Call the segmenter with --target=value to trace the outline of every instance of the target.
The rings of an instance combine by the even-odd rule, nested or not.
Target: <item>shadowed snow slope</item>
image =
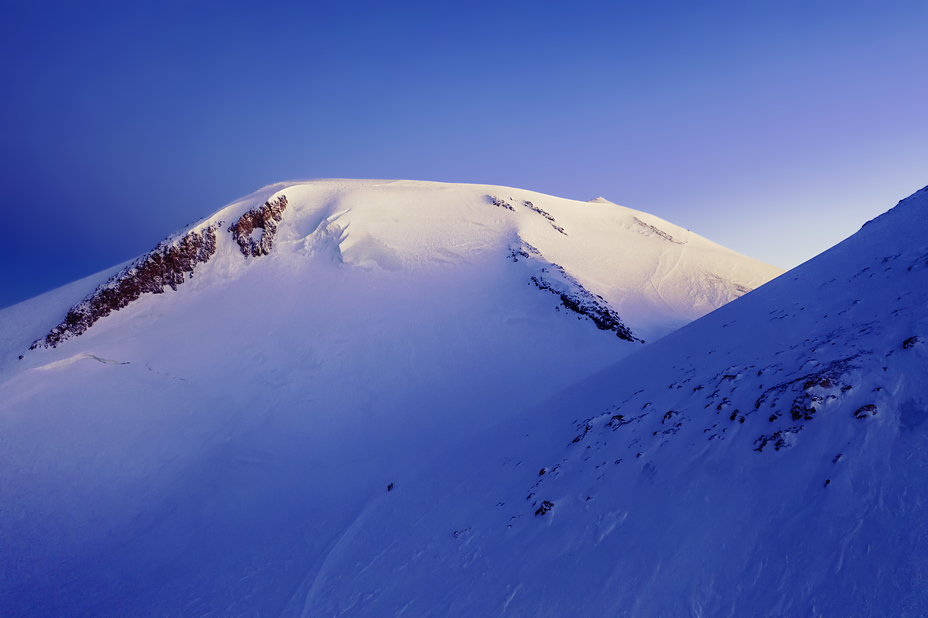
[[[660,219],[608,203],[575,202],[510,188],[411,182],[319,181],[269,186],[170,237],[147,256],[0,312],[0,606],[4,615],[138,616],[266,615],[354,605],[349,579],[394,585],[386,565],[415,556],[384,553],[366,523],[374,512],[384,523],[414,512],[450,539],[452,520],[434,520],[445,508],[404,511],[408,487],[398,483],[481,433],[634,352],[656,345],[650,342],[778,275],[778,270],[724,249]],[[557,500],[552,515],[532,522],[532,499],[491,512],[523,515],[520,525],[548,524],[568,509]],[[497,454],[478,447],[464,456],[462,473],[500,459]],[[356,607],[391,613],[401,585]],[[436,573],[450,568],[447,551],[458,552],[465,535],[436,554]],[[501,611],[491,586],[475,605]],[[501,489],[516,478],[501,468],[491,470]],[[435,586],[423,606],[441,605],[442,592]],[[448,585],[449,601],[467,580]],[[472,500],[459,490],[447,499]],[[528,607],[518,594],[512,607]],[[502,549],[485,547],[482,557]],[[358,550],[365,564],[351,561]]]
[[[446,454],[424,473],[397,480],[397,490],[373,499],[330,551],[317,576],[298,592],[290,615],[395,615],[404,610],[418,616],[921,616],[928,615],[928,422],[928,187],[866,225],[856,235],[751,294],[729,304],[502,425],[461,451]]]

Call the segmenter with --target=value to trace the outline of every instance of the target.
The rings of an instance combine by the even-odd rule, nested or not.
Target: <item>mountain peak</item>
[[[465,469],[483,471],[495,431],[559,391],[661,342],[654,340],[765,283],[781,271],[718,246],[660,218],[613,204],[577,202],[510,187],[395,181],[320,180],[267,186],[178,232],[127,266],[0,311],[0,434],[4,435],[0,521],[4,575],[0,580],[0,604],[10,615],[202,615],[226,607],[248,615],[323,613],[346,588],[330,586],[355,550],[363,550],[387,497],[409,514],[406,498],[446,482],[442,477],[407,483],[416,470],[441,469],[463,445],[475,444]],[[531,511],[542,521],[556,520],[565,511],[563,499],[543,497]],[[440,536],[479,544],[458,520]],[[410,536],[406,521],[379,539]],[[501,517],[516,504],[487,507]],[[389,576],[365,556],[377,578]],[[562,413],[575,414],[576,406],[565,401]],[[425,502],[441,503],[427,490]]]
[[[452,605],[463,615],[487,615],[504,599],[509,613],[593,616],[622,614],[632,608],[642,615],[746,615],[869,615],[876,606],[885,615],[924,614],[928,607],[920,557],[928,553],[928,531],[922,506],[928,499],[928,345],[928,192],[920,191],[831,249],[771,282],[553,397],[480,439],[480,451],[491,453],[478,469],[470,446],[446,455],[425,473],[402,479],[408,496],[379,503],[364,514],[364,530],[340,549],[304,600],[321,614],[361,598],[354,615],[375,615],[403,600],[426,614]],[[414,522],[398,544],[379,541],[403,521]],[[428,547],[428,561],[416,559],[421,547]],[[440,505],[425,499],[428,494],[443,496]],[[358,563],[370,565],[356,578]]]
[[[593,203],[609,206],[609,210],[589,210],[585,204],[512,188],[403,181],[363,181],[329,180],[275,184],[231,205],[166,240],[107,281],[76,305],[32,347],[52,347],[84,332],[99,319],[147,294],[173,290],[196,272],[208,282],[214,269],[206,265],[216,254],[227,274],[247,269],[247,259],[270,255],[280,226],[279,258],[294,264],[324,247],[338,263],[387,271],[418,270],[466,264],[525,241],[547,258],[539,260],[563,271],[607,312],[618,315],[645,339],[657,338],[721,305],[779,274],[779,270],[733,253],[656,217],[618,206],[599,197]]]

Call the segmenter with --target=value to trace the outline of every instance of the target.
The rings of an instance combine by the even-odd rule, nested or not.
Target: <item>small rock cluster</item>
[[[575,287],[575,291],[571,293],[562,292],[558,290],[541,275],[532,277],[531,280],[539,289],[549,291],[559,296],[562,304],[565,308],[589,319],[595,324],[598,329],[615,332],[618,337],[623,340],[645,342],[632,334],[634,333],[621,320],[617,313],[612,310],[600,296],[591,293],[570,277],[558,266],[562,273]]]
[[[515,262],[522,260],[532,260],[549,264],[532,277],[530,282],[540,289],[558,295],[564,308],[590,320],[601,330],[614,332],[622,340],[645,342],[633,334],[603,298],[590,292],[560,265],[547,261],[537,248],[522,240],[518,243],[510,245],[507,258]]]

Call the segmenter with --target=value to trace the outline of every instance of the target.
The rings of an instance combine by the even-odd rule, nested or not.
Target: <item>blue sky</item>
[[[6,0],[0,10],[0,209],[6,228],[0,251],[0,307],[11,304],[144,253],[169,233],[272,181],[325,177],[392,178],[502,184],[583,200],[599,196],[664,218],[745,254],[789,268],[833,245],[928,181],[928,2],[725,1],[693,2],[380,2],[254,3],[171,1],[154,3],[32,2]]]

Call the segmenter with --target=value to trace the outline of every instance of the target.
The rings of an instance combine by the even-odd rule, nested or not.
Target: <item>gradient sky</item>
[[[747,255],[789,269],[852,234],[861,224],[928,183],[928,1],[525,2],[383,2],[253,3],[176,1],[99,3],[3,1],[0,10],[0,208],[5,227],[0,250],[0,308],[145,253],[170,233],[271,182],[312,178],[395,178],[499,184],[584,200],[599,196],[664,218]]]

